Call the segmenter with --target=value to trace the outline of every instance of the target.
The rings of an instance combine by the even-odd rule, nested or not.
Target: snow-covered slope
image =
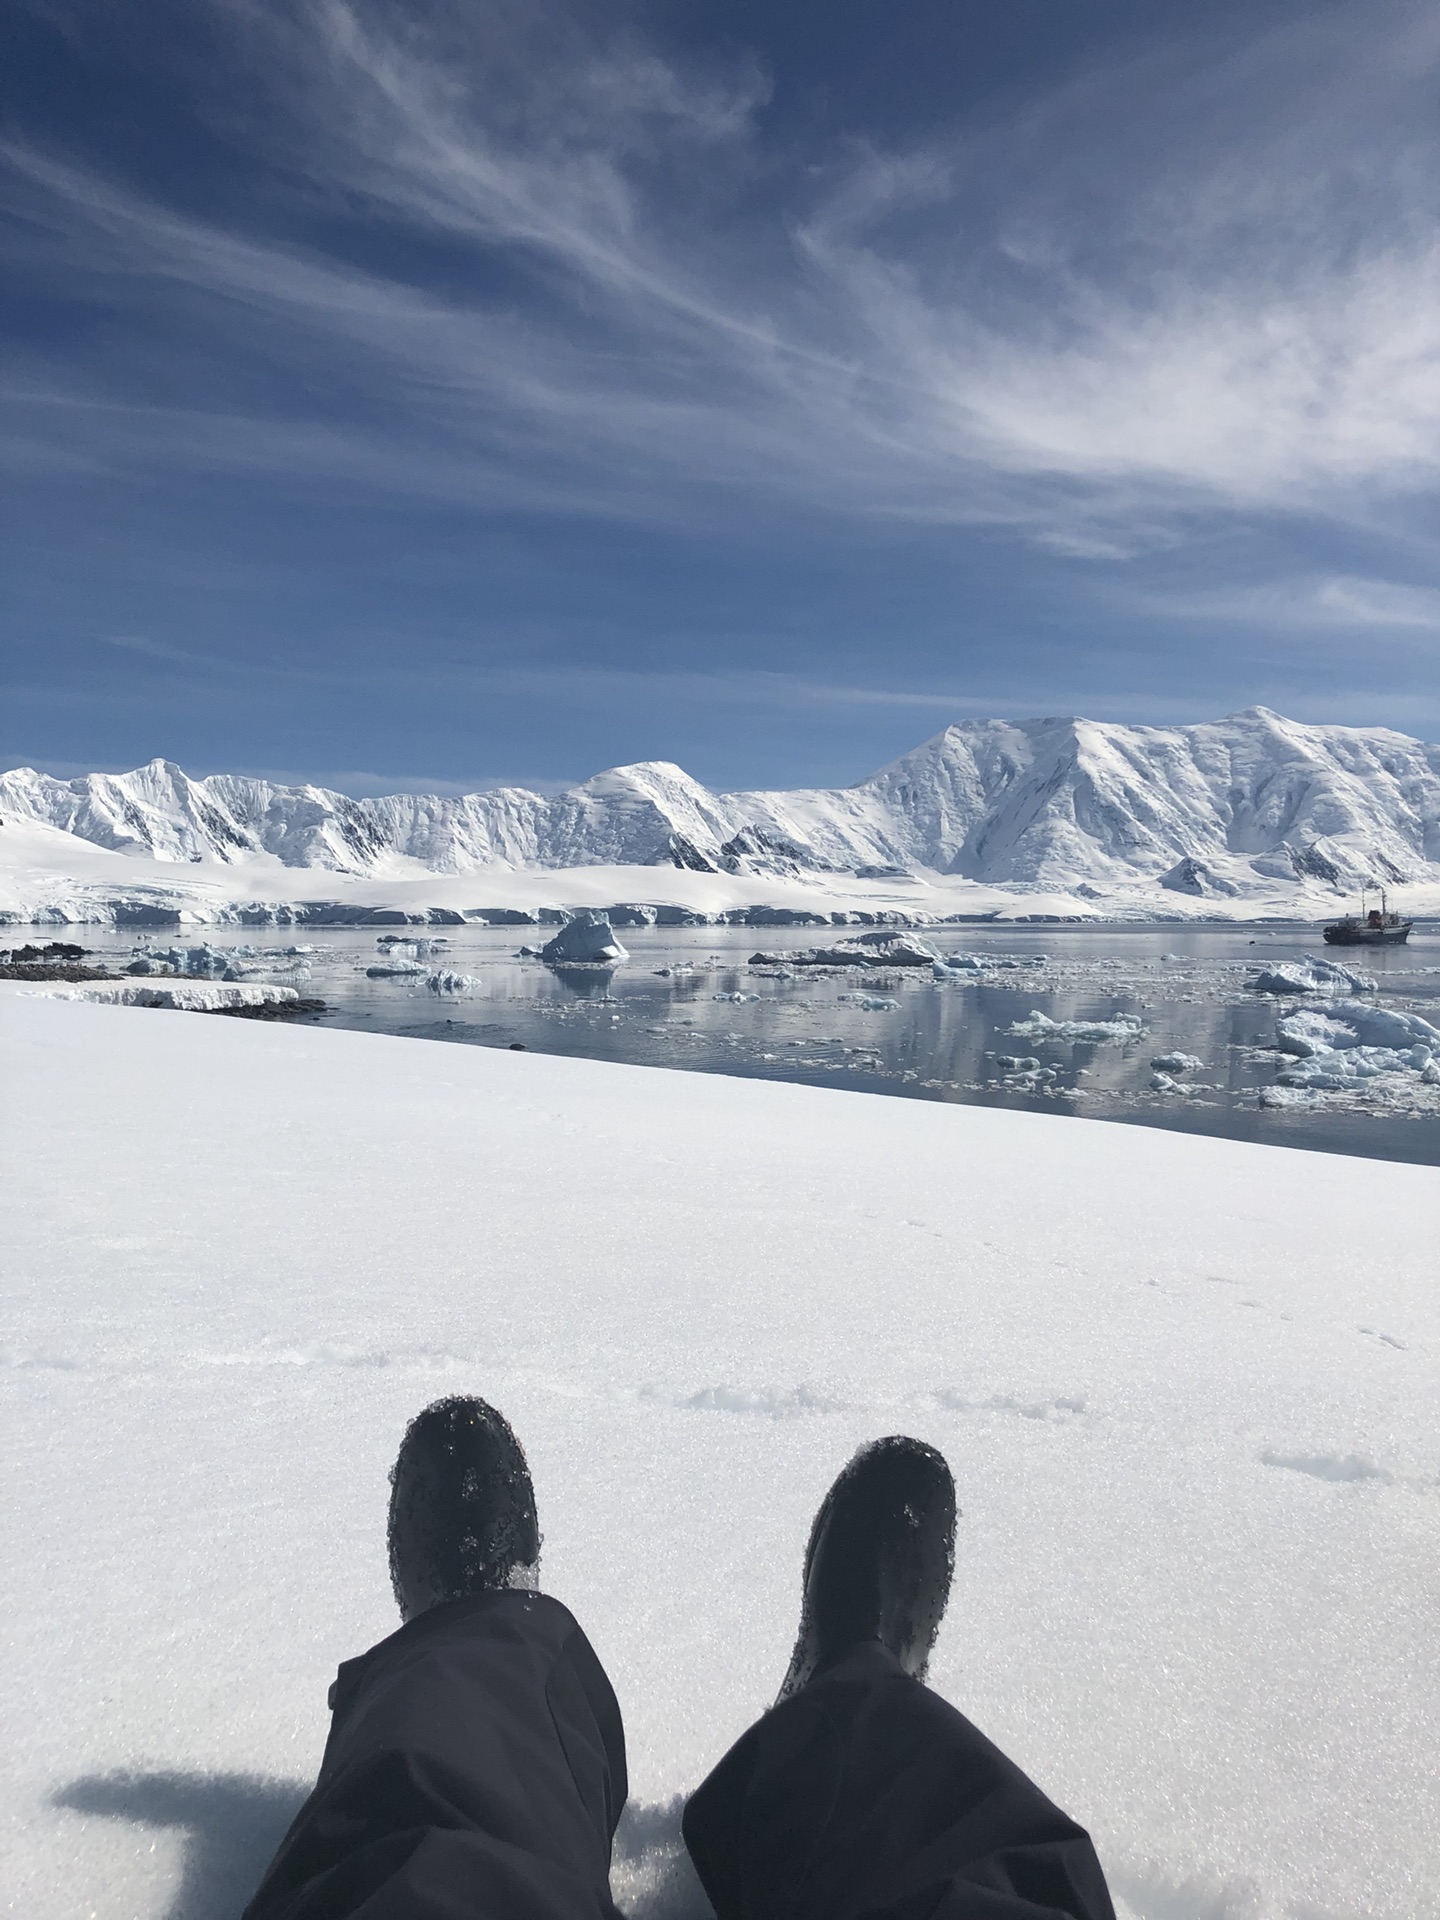
[[[1364,883],[1440,886],[1440,749],[1385,729],[1301,726],[1258,707],[1208,725],[1148,729],[1075,720],[960,722],[865,781],[845,789],[713,794],[669,762],[615,768],[552,798],[514,788],[453,798],[409,794],[359,801],[315,787],[285,787],[225,774],[198,781],[163,760],[130,773],[59,780],[23,768],[0,777],[0,820],[31,820],[107,849],[204,867],[272,858],[288,868],[355,877],[653,865],[781,877],[831,873],[866,878],[896,867],[993,886],[1109,899],[1137,886],[1195,898],[1245,898],[1282,890],[1347,892]]]
[[[233,864],[259,854],[272,855],[287,866],[351,875],[385,872],[398,857],[437,873],[466,872],[497,865],[550,868],[589,864],[643,865],[670,860],[670,837],[678,832],[714,847],[732,831],[722,804],[676,767],[661,763],[611,770],[552,799],[515,788],[452,798],[406,794],[360,801],[315,786],[286,787],[229,774],[194,780],[172,762],[157,760],[126,775],[93,774],[64,782],[23,768],[0,776],[0,813],[50,825],[101,847],[172,861]]]
[[[0,1076],[12,1115],[0,1198],[7,1308],[0,1348],[3,1459],[0,1886],[24,1920],[233,1920],[320,1758],[333,1667],[395,1625],[384,1558],[385,1475],[408,1416],[443,1392],[482,1392],[506,1408],[531,1453],[544,1529],[543,1582],[576,1610],[614,1677],[627,1721],[635,1812],[621,1831],[616,1892],[644,1920],[690,1920],[704,1909],[682,1875],[662,1881],[678,1840],[675,1803],[773,1696],[790,1652],[809,1517],[830,1478],[863,1439],[910,1430],[945,1450],[963,1506],[956,1586],[931,1678],[1093,1831],[1124,1915],[1150,1920],[1431,1920],[1440,1910],[1440,1662],[1434,1601],[1440,1462],[1435,1170],[1050,1118],[498,1051],[45,1000],[0,987]],[[1383,1238],[1384,1260],[1355,1259],[1365,1232]]]
[[[1147,878],[1195,892],[1228,887],[1277,880],[1315,880],[1343,887],[1374,879],[1392,884],[1440,878],[1440,750],[1389,730],[1302,726],[1257,707],[1209,725],[1149,729],[1076,720],[967,722],[950,727],[867,781],[843,791],[730,795],[732,807],[794,841],[808,840],[833,864],[889,860],[996,884],[1109,890]],[[1172,876],[1171,869],[1189,860],[1192,873]]]

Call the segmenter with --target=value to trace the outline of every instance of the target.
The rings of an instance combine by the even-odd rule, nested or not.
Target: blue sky
[[[355,790],[563,782],[628,759],[672,758],[717,787],[851,781],[957,717],[1072,713],[1149,723],[1208,718],[1259,700],[1302,719],[1384,724],[1440,738],[1440,13],[1433,5],[1141,0],[755,0],[651,6],[265,0],[13,0],[4,139],[7,518],[1,759],[70,772],[149,759],[318,780]]]

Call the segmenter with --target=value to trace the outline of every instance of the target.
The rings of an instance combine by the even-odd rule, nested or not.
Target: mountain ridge
[[[0,813],[49,825],[95,845],[186,866],[228,866],[267,854],[289,867],[358,877],[418,868],[436,874],[612,865],[693,867],[701,871],[792,877],[913,871],[1029,891],[1064,889],[1092,898],[1143,885],[1199,896],[1238,896],[1289,881],[1346,892],[1366,883],[1440,882],[1440,748],[1387,728],[1308,726],[1257,706],[1212,722],[1156,728],[1070,718],[958,721],[851,787],[713,792],[672,762],[654,761],[607,769],[555,795],[511,787],[452,797],[405,793],[360,800],[313,785],[287,786],[232,773],[196,779],[162,758],[125,774],[88,774],[65,780],[20,767],[0,776]]]

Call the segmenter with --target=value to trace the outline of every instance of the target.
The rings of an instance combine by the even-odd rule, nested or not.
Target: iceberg
[[[941,957],[933,947],[911,935],[862,936],[859,940],[839,943],[832,947],[816,947],[799,950],[760,951],[750,956],[751,966],[847,967],[882,968],[907,967],[938,967]]]
[[[606,912],[589,908],[574,915],[540,951],[540,958],[550,965],[611,964],[629,959],[628,952],[615,936]]]
[[[450,943],[445,938],[425,939],[414,939],[391,935],[379,937],[377,944],[389,958],[397,960],[408,958],[417,959],[442,952]]]
[[[873,934],[859,937],[869,952],[869,964],[888,967],[933,967],[940,958],[937,950],[926,942],[912,935],[900,935],[878,940]]]
[[[125,969],[126,973],[141,976],[157,973],[186,975],[193,977],[221,976],[239,960],[254,959],[255,948],[245,946],[222,951],[203,944],[192,948],[147,949],[140,951]]]

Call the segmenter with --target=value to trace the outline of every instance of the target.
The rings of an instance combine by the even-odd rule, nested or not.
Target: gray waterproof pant
[[[343,1664],[331,1693],[333,1722],[318,1781],[246,1911],[245,1920],[619,1920],[609,1892],[610,1846],[627,1793],[622,1716],[600,1663],[568,1610],[545,1595],[507,1591],[449,1603],[419,1616],[359,1659]],[[1115,1920],[1090,1839],[959,1713],[904,1672],[879,1642],[862,1642],[745,1733],[691,1798],[683,1820],[685,1841],[719,1920]]]

